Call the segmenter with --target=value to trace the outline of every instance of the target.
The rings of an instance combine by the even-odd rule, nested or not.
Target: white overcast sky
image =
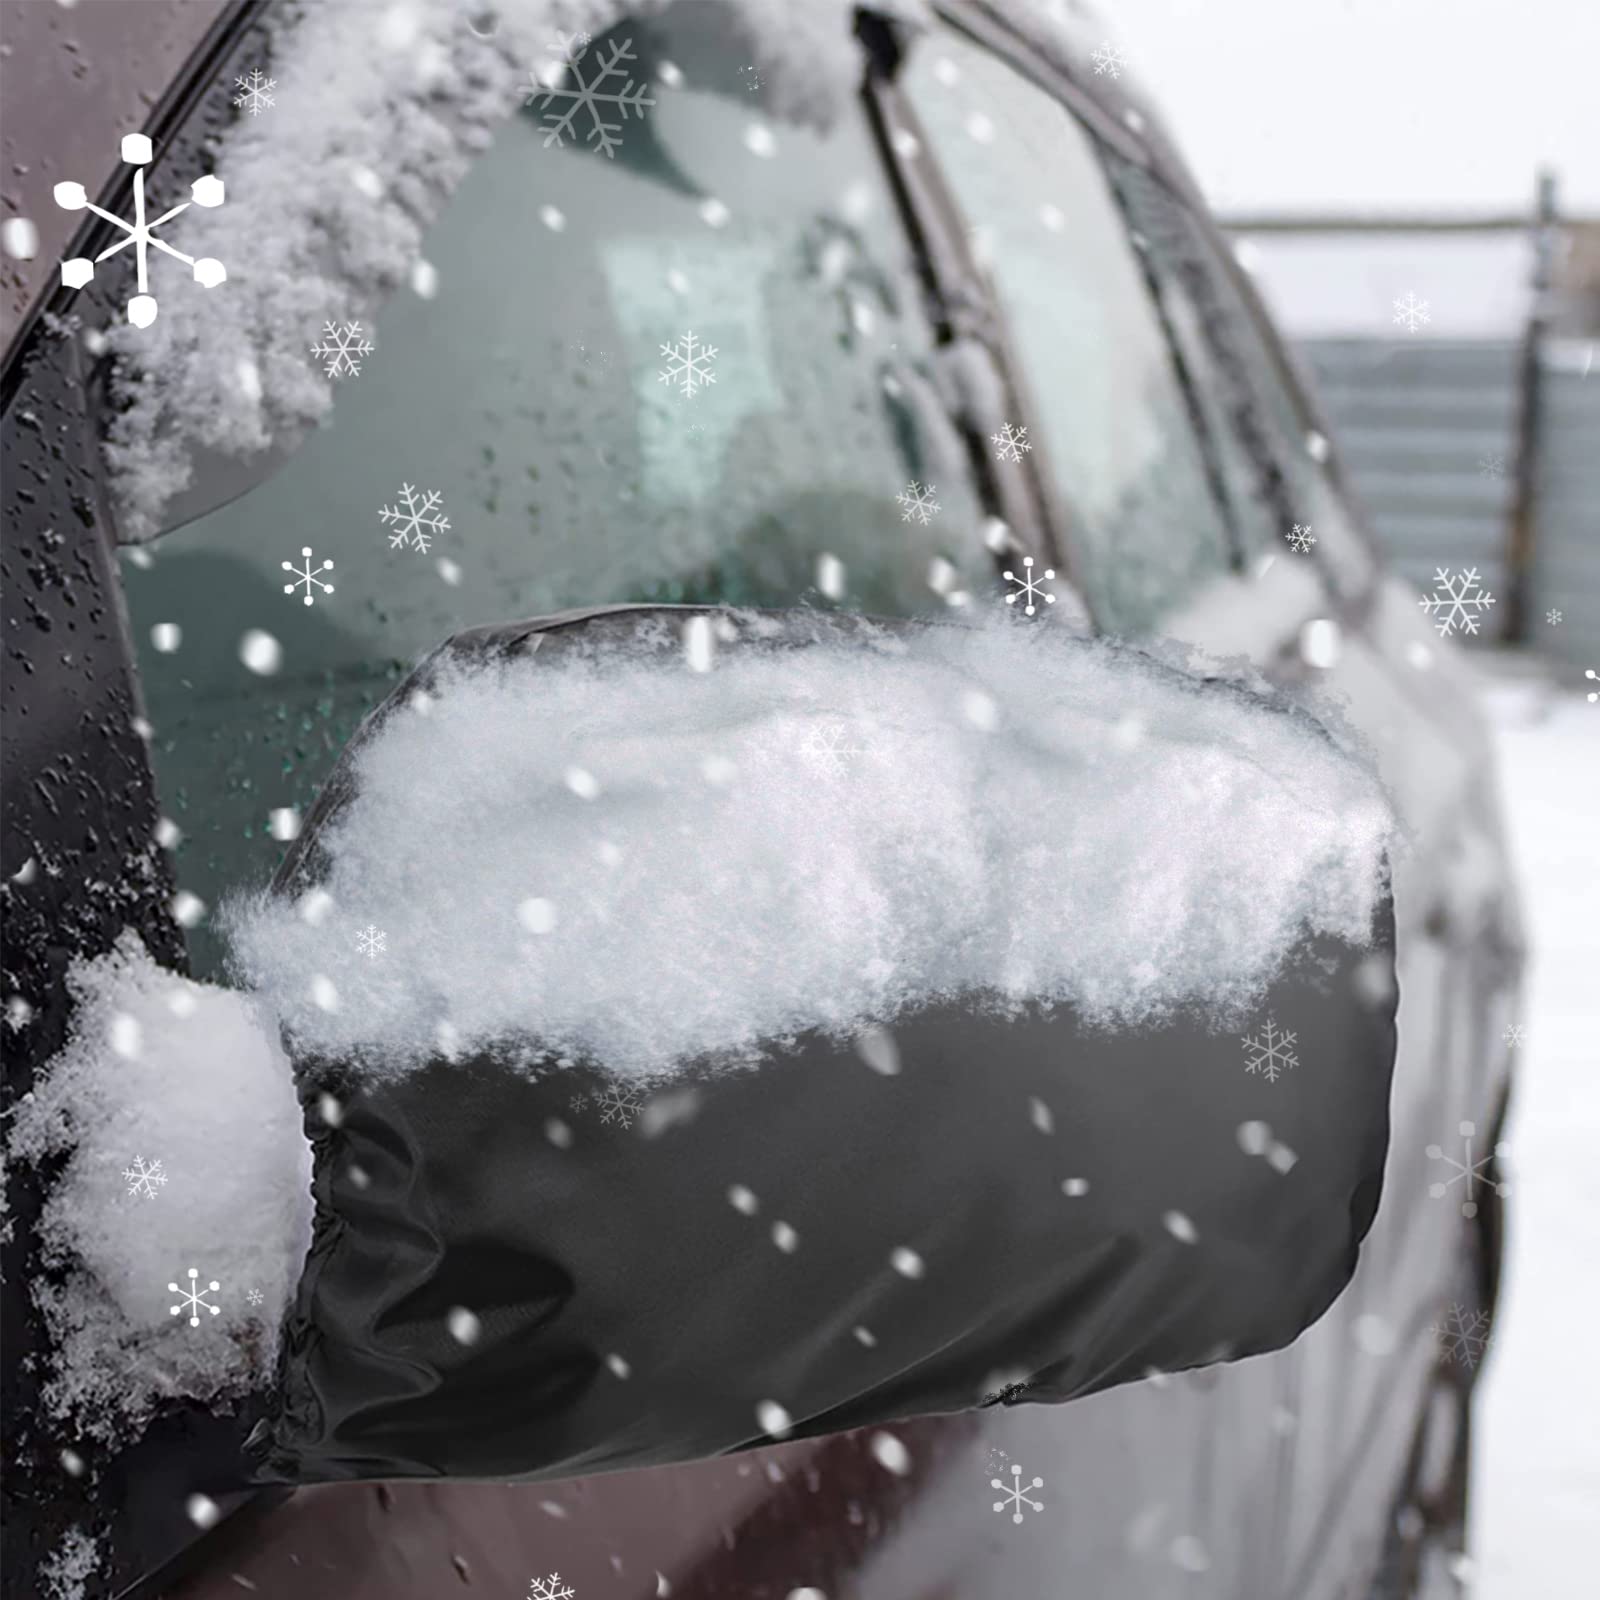
[[[1131,67],[1157,99],[1214,205],[1220,209],[1365,207],[1464,210],[1531,205],[1536,167],[1552,164],[1560,176],[1563,209],[1600,217],[1600,0],[1098,0],[1108,35],[1127,52]]]

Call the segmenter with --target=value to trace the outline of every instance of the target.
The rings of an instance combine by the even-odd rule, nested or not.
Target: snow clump
[[[1367,945],[1386,884],[1391,812],[1376,777],[1301,710],[1237,682],[1203,681],[1130,648],[1017,626],[886,629],[863,623],[850,637],[824,632],[805,648],[723,644],[708,672],[689,671],[680,648],[548,648],[531,657],[441,658],[423,717],[402,701],[352,755],[355,794],[313,840],[335,915],[308,921],[293,896],[267,894],[230,908],[240,975],[278,1010],[293,1048],[384,1071],[432,1060],[447,1036],[454,1055],[516,1039],[642,1079],[685,1065],[743,1061],[814,1028],[843,1041],[915,1009],[951,1003],[1002,1014],[1069,1004],[1092,1026],[1139,1028],[1191,1007],[1226,1027],[1255,1004],[1307,934]],[[358,961],[349,928],[373,920],[388,930],[389,960]],[[314,1003],[318,979],[337,981],[337,1010]],[[580,797],[567,779],[574,766],[593,778],[593,793]],[[973,719],[974,694],[993,714]]]

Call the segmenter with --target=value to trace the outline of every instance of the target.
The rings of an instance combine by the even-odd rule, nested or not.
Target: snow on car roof
[[[704,629],[686,653],[638,648],[444,664],[432,693],[390,714],[354,756],[355,797],[319,834],[328,872],[306,896],[266,895],[235,904],[228,919],[242,977],[277,1009],[295,1049],[388,1071],[506,1041],[532,1065],[567,1054],[638,1079],[686,1065],[744,1062],[811,1029],[844,1039],[920,1007],[953,1002],[1003,1015],[1025,1006],[1071,1005],[1092,1024],[1139,1028],[1191,1007],[1223,1026],[1247,1011],[1309,933],[1366,944],[1384,887],[1391,813],[1376,778],[1307,716],[1240,682],[1204,682],[1133,649],[1020,624],[821,636],[801,650],[742,645],[707,656]],[[363,927],[384,931],[381,960],[357,947]]]
[[[226,204],[184,212],[182,249],[223,262],[228,279],[213,290],[163,297],[158,318],[146,329],[120,324],[106,332],[118,362],[113,381],[117,408],[106,447],[121,538],[141,541],[162,532],[164,509],[191,483],[198,455],[251,456],[284,441],[331,410],[333,386],[306,356],[307,340],[326,324],[359,319],[417,268],[424,231],[501,122],[523,105],[533,71],[576,34],[602,31],[622,19],[666,11],[669,0],[503,0],[488,32],[480,0],[343,0],[278,19],[271,55],[273,114],[243,117],[223,137],[211,170],[224,181]],[[724,10],[759,74],[763,107],[779,118],[825,125],[859,81],[852,0],[724,0]],[[921,0],[890,0],[890,9],[916,15]]]

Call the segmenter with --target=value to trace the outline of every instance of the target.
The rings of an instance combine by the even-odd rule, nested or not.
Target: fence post
[[[1530,304],[1519,355],[1514,488],[1507,533],[1506,565],[1509,591],[1503,616],[1502,642],[1517,644],[1526,643],[1537,537],[1539,447],[1542,437],[1543,401],[1541,377],[1543,344],[1547,328],[1557,224],[1557,181],[1554,173],[1545,168],[1538,175],[1536,210],[1532,228],[1533,262]]]

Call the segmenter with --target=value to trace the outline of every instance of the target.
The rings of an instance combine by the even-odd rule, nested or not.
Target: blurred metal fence
[[[1328,217],[1228,219],[1239,234],[1528,233],[1534,246],[1527,319],[1519,334],[1501,339],[1377,337],[1302,337],[1297,341],[1312,371],[1358,493],[1395,570],[1421,590],[1432,590],[1436,570],[1473,568],[1498,603],[1469,645],[1524,644],[1565,661],[1600,667],[1600,224],[1559,219],[1553,178],[1543,174],[1531,216],[1465,219]]]

